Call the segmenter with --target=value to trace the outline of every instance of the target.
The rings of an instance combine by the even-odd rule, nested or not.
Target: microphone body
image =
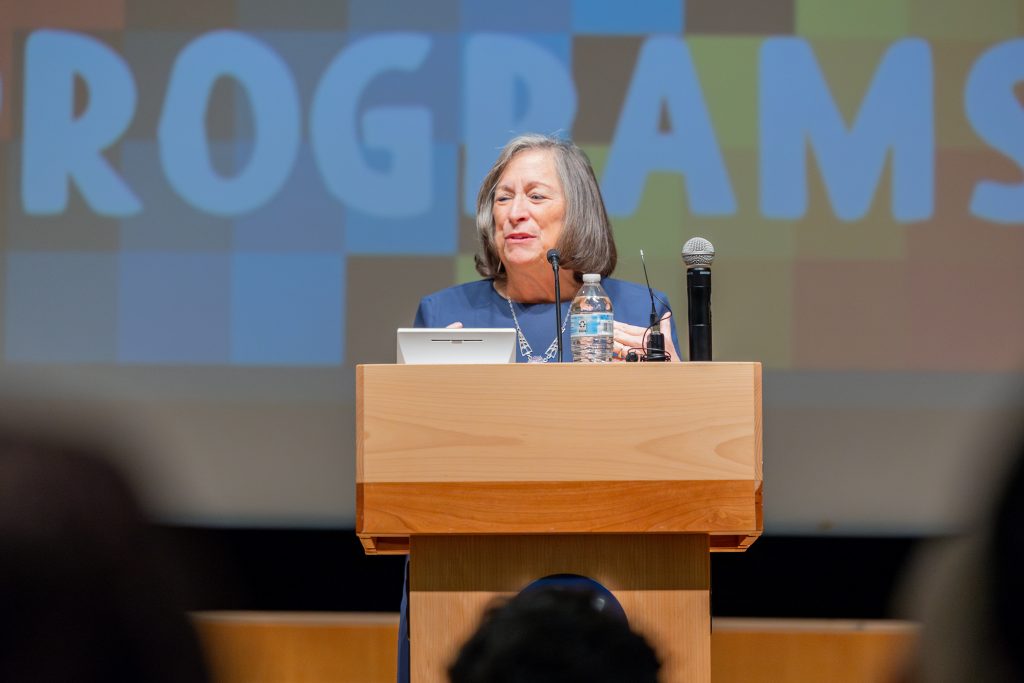
[[[559,363],[563,362],[562,335],[561,330],[562,326],[561,311],[560,283],[559,270],[560,252],[556,249],[550,249],[546,255],[547,259],[550,263],[553,269],[555,300],[555,314],[556,320],[555,324],[556,346],[557,359]]]
[[[695,266],[687,269],[686,275],[688,303],[688,318],[689,356],[691,361],[712,361],[711,291],[711,269],[705,266]]]
[[[714,246],[707,239],[696,237],[687,241],[682,250],[682,258],[686,268],[688,311],[689,356],[691,361],[712,361],[711,294],[711,267],[715,254]]]

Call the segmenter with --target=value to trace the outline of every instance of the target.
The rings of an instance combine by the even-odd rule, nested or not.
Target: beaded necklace
[[[519,324],[511,298],[506,296],[505,298],[508,303],[516,329],[520,352],[530,363],[540,362],[545,363],[549,362],[556,354],[558,346],[558,336],[553,340],[543,356],[535,356],[532,348],[525,336]],[[564,335],[569,316],[567,314],[564,318],[560,334]]]

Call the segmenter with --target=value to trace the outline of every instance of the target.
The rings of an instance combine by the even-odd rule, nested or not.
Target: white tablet
[[[516,362],[516,333],[514,328],[399,328],[397,332],[397,364],[503,364]]]

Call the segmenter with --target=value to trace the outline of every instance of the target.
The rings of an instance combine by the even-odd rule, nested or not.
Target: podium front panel
[[[759,363],[702,363],[577,365],[573,364],[462,366],[361,365],[357,367],[357,532],[369,553],[407,552],[409,536],[419,534],[707,533],[712,549],[744,549],[761,532],[761,368]]]

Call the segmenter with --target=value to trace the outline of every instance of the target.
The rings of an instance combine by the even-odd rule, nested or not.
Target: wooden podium
[[[663,681],[710,682],[710,551],[744,551],[762,532],[761,367],[759,363],[621,364],[601,365],[362,365],[357,367],[357,533],[368,554],[410,553],[410,634],[412,683],[445,682],[447,665],[476,626],[484,609],[496,596],[512,594],[540,577],[565,572],[591,577],[609,588],[623,605],[632,627],[645,635],[663,659]]]

